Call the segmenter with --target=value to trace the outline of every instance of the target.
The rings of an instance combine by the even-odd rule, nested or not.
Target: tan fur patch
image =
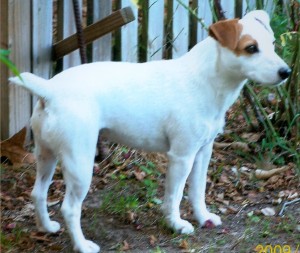
[[[244,56],[249,56],[252,55],[245,50],[245,49],[247,46],[254,45],[258,45],[257,41],[254,39],[249,35],[243,35],[238,42],[236,49],[233,51],[237,56],[246,55]]]

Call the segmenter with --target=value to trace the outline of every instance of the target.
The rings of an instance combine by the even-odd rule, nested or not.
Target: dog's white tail
[[[49,99],[52,97],[52,93],[50,89],[49,88],[48,80],[42,78],[28,72],[25,72],[21,74],[20,75],[21,78],[17,77],[13,77],[9,78],[9,81],[14,84],[21,86],[28,90],[32,93],[42,98]]]

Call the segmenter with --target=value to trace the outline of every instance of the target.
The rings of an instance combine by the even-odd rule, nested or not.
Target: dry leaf
[[[35,240],[43,242],[41,241],[50,242],[52,241],[48,238],[47,239],[47,234],[40,232],[32,232],[30,236],[31,239],[35,239]]]
[[[157,238],[153,235],[150,235],[150,244],[151,246],[155,246],[156,242],[157,242]]]
[[[284,167],[269,170],[265,170],[257,169],[255,172],[255,174],[256,178],[261,179],[267,179],[271,177],[276,174],[280,174],[279,173],[284,171],[290,168],[289,166],[282,166]]]
[[[182,241],[181,239],[179,246],[181,249],[185,249],[185,250],[189,248],[188,242],[187,241],[183,239]]]
[[[31,164],[35,162],[35,159],[32,153],[27,152],[24,148],[24,144],[26,135],[26,129],[25,127],[16,134],[10,138],[1,142],[0,144],[1,146],[1,157],[7,157],[13,165],[16,165]]]
[[[131,248],[129,244],[125,239],[122,244],[122,250],[125,251],[130,250],[130,248]]]
[[[134,171],[134,173],[133,173],[138,181],[142,181],[146,176],[146,173],[143,171]]]
[[[234,149],[240,149],[246,152],[249,152],[250,150],[250,149],[247,143],[240,142],[226,143],[214,142],[214,148],[217,149],[225,149],[230,147]]]
[[[127,214],[127,218],[129,222],[134,223],[136,219],[136,214],[134,212],[128,211]]]
[[[260,133],[245,133],[240,136],[244,139],[248,139],[246,140],[251,143],[255,143],[259,141],[258,140],[261,138],[262,134]]]
[[[265,208],[261,209],[261,212],[266,216],[274,216],[276,212],[275,212],[274,208],[266,207],[268,208]]]

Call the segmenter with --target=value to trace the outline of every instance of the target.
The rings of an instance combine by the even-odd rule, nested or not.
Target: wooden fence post
[[[51,61],[52,55],[52,37],[53,25],[52,21],[53,15],[53,5],[52,1],[46,0],[41,0],[37,1],[32,1],[32,72],[37,75],[46,79],[48,79],[51,77],[52,71],[53,66]],[[36,97],[33,97],[33,107],[36,102]]]
[[[58,3],[58,18],[57,22],[58,32],[58,41],[63,39],[68,36],[73,34],[76,33],[75,21],[72,0],[59,0]],[[79,52],[78,48],[77,50],[63,57],[63,70],[64,70],[77,65],[80,65],[81,63]],[[82,11],[82,2],[80,2],[80,8]]]
[[[1,0],[1,47],[11,50],[10,58],[18,68],[20,72],[31,70],[31,21],[31,0],[21,0],[23,1],[15,0]],[[1,77],[1,139],[5,139],[13,135],[25,126],[29,127],[29,121],[31,113],[31,95],[23,89],[15,86],[8,86],[7,76],[12,75],[5,67],[1,71],[1,76],[3,72],[3,78]],[[2,31],[2,26],[5,29]],[[28,137],[30,132],[28,130]]]

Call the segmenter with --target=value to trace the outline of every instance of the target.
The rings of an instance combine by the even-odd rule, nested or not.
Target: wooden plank
[[[31,70],[31,21],[31,0],[10,0],[8,7],[8,34],[9,48],[11,51],[11,59],[16,65],[20,72],[29,71]],[[29,130],[29,121],[31,113],[31,96],[28,92],[21,88],[16,86],[10,85],[9,88],[9,94],[6,94],[9,100],[8,117],[9,127],[8,136],[10,137],[26,126]],[[27,141],[30,134],[30,131],[27,131]]]
[[[92,60],[95,61],[110,61],[112,58],[112,34],[108,33],[97,40],[93,42],[92,53]],[[101,1],[97,0],[93,0],[93,22],[95,22],[103,19],[110,15],[112,12],[112,1],[110,0],[103,0]]]
[[[7,80],[9,76],[8,69],[4,64],[0,63],[0,80],[1,84],[0,88],[1,98],[0,104],[1,108],[0,114],[1,112],[1,134],[0,139],[3,140],[8,138],[9,136],[9,98],[8,100],[9,89]],[[0,31],[1,49],[8,49],[8,0],[1,0],[0,3]]]
[[[208,28],[212,23],[212,19],[213,20],[209,2],[211,0],[198,0],[198,14],[197,12],[198,17],[203,19],[203,21]],[[197,40],[199,42],[206,38],[208,35],[208,34],[207,30],[203,28],[201,23],[199,21],[198,25]]]
[[[172,58],[174,59],[179,57],[186,53],[188,51],[189,39],[189,14],[188,10],[177,1],[173,1],[173,41]],[[181,1],[185,6],[189,6],[189,0],[181,0]]]
[[[121,6],[122,8],[127,7],[131,7],[132,13],[132,14],[135,18],[136,19],[132,22],[126,25],[121,28],[121,60],[123,61],[136,62],[138,61],[138,6],[137,6],[130,0],[122,0],[121,2]]]
[[[133,20],[133,16],[130,8],[124,8],[124,9],[117,11],[113,13],[109,16],[83,29],[83,33],[84,33],[86,44],[88,44],[92,42],[96,39],[108,33]],[[56,43],[53,46],[54,60],[58,59],[71,52],[78,48],[77,38],[75,33],[67,38]]]
[[[32,30],[32,72],[37,75],[44,78],[49,79],[51,76],[52,68],[53,68],[51,59],[52,47],[52,33],[53,25],[52,27],[53,9],[53,5],[52,1],[44,0],[37,1],[32,1]],[[33,96],[33,107],[36,102],[37,98]]]
[[[161,60],[163,56],[163,51],[164,29],[164,1],[153,0],[149,0],[148,18],[148,40],[147,59],[148,61],[155,60]]]

